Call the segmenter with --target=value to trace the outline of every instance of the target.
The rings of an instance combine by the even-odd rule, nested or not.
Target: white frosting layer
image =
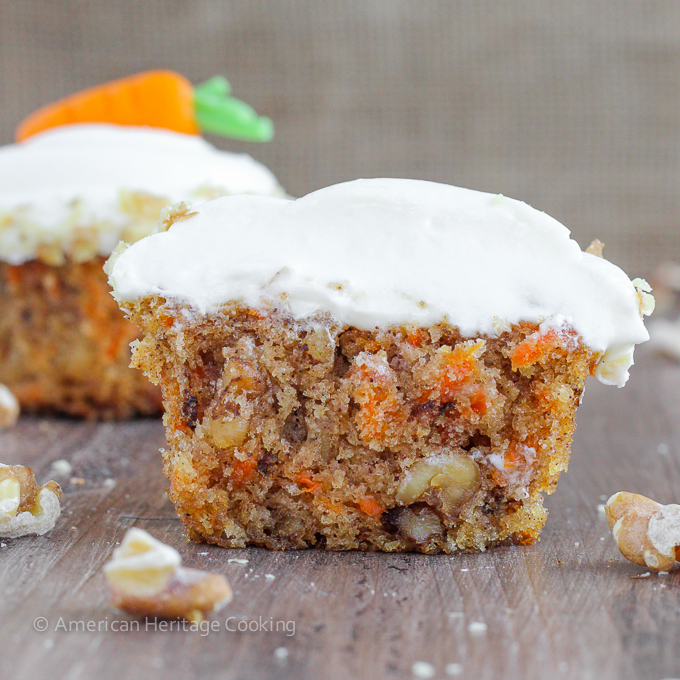
[[[101,239],[99,251],[108,255],[119,241],[121,228],[131,219],[120,208],[120,189],[163,197],[171,203],[189,199],[197,200],[196,190],[211,188],[231,194],[241,193],[266,194],[282,193],[275,177],[267,168],[247,155],[220,151],[200,137],[160,129],[100,124],[83,124],[56,128],[30,138],[24,142],[0,148],[0,259],[17,264],[33,257],[37,242],[65,240],[74,228],[97,226]],[[11,216],[18,211],[15,230],[3,215]],[[35,232],[30,238],[23,232],[29,229]],[[80,203],[74,216],[74,200]]]
[[[601,381],[622,386],[627,378],[634,345],[649,339],[640,315],[638,292],[624,272],[608,261],[583,252],[561,223],[521,202],[500,196],[424,181],[396,179],[375,179],[350,182],[323,189],[296,200],[246,196],[222,197],[199,206],[196,215],[133,244],[111,264],[111,280],[118,301],[130,301],[151,294],[179,300],[204,313],[228,301],[241,301],[255,308],[282,303],[299,319],[321,310],[332,313],[339,321],[364,329],[409,322],[424,326],[445,320],[466,335],[499,333],[506,323],[525,321],[572,326],[592,349],[607,353],[597,372]]]

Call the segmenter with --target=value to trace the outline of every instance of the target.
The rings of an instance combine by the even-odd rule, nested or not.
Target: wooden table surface
[[[589,383],[579,417],[570,470],[549,502],[550,516],[539,545],[502,548],[475,555],[441,556],[235,550],[185,543],[180,524],[165,496],[158,449],[164,444],[161,424],[150,420],[108,425],[23,417],[16,428],[0,435],[0,461],[31,465],[41,483],[53,477],[63,485],[63,514],[54,531],[44,537],[4,540],[0,552],[0,677],[21,680],[53,677],[80,678],[286,678],[290,679],[453,677],[464,679],[548,678],[661,680],[680,676],[680,573],[636,579],[643,570],[626,562],[617,551],[598,505],[616,490],[632,490],[665,502],[680,501],[680,368],[642,354],[624,391]],[[108,606],[102,566],[128,527],[139,526],[179,549],[187,565],[225,573],[235,592],[233,603],[214,618],[216,631],[160,630],[144,622],[134,631],[134,620]],[[80,484],[50,472],[52,461],[68,459]],[[241,632],[234,630],[240,623],[259,630]]]

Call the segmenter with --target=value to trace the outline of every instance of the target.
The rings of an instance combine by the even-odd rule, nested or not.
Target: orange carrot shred
[[[405,339],[407,343],[415,347],[419,347],[425,344],[428,338],[427,333],[424,329],[416,328],[408,333]]]
[[[294,479],[305,488],[304,490],[314,494],[316,492],[323,487],[320,483],[314,480],[309,472],[303,471]]]
[[[384,508],[379,504],[375,500],[372,496],[367,496],[359,500],[357,503],[361,511],[370,516],[371,517],[376,517],[380,516],[384,512]]]
[[[504,458],[504,467],[512,469],[516,468],[522,461],[522,456],[516,443],[512,442],[508,447],[505,453]]]
[[[481,390],[475,394],[471,397],[470,402],[470,406],[473,412],[478,415],[482,416],[486,414],[488,409],[488,404],[486,394]]]
[[[392,431],[393,425],[403,419],[403,408],[397,390],[396,376],[385,362],[384,367],[379,363],[367,363],[358,368],[354,376],[355,382],[353,397],[359,405],[356,421],[359,429],[360,438],[365,441],[383,439]]]
[[[257,463],[254,458],[250,458],[243,461],[237,460],[233,463],[231,475],[231,479],[235,487],[236,486],[241,486],[249,479],[256,467]]]
[[[19,286],[22,281],[22,272],[24,271],[21,266],[8,265],[5,269],[5,275],[8,283],[12,290],[14,290],[19,287]]]
[[[501,469],[491,468],[491,477],[496,484],[501,485],[506,485],[508,474],[521,465],[524,461],[517,442],[512,441],[509,444],[503,456],[503,466]]]
[[[438,402],[442,404],[453,402],[460,393],[463,387],[472,381],[478,373],[479,365],[475,355],[482,345],[481,341],[473,344],[459,345],[452,348],[445,346],[440,349],[433,363],[435,383],[435,387],[424,392],[420,401],[424,403],[432,398],[432,392],[438,392]]]
[[[339,503],[335,502],[328,498],[324,496],[319,498],[320,501],[327,509],[335,514],[345,514],[346,510],[345,506]]]
[[[560,344],[560,340],[558,332],[555,329],[551,328],[543,333],[538,332],[528,336],[515,347],[510,356],[513,370],[529,366],[538,362],[545,357]]]
[[[477,362],[473,355],[477,347],[474,345],[467,347],[457,347],[452,350],[447,357],[445,371],[440,384],[440,396],[443,401],[448,401],[455,396],[456,388],[473,376],[477,369]]]

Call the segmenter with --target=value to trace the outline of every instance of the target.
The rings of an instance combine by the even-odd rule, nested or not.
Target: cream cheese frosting
[[[342,323],[364,329],[409,323],[425,326],[443,321],[458,327],[463,335],[496,335],[510,324],[525,321],[573,327],[593,350],[605,353],[596,370],[600,381],[621,386],[626,382],[635,344],[649,339],[640,313],[644,296],[622,270],[605,259],[583,252],[560,222],[522,202],[500,196],[425,181],[398,179],[356,180],[326,188],[297,199],[232,195],[204,203],[188,218],[117,253],[108,266],[115,297],[123,304],[152,294],[182,302],[202,314],[234,300],[255,308],[282,306],[300,320],[318,312],[329,312]]]
[[[103,255],[109,255],[131,222],[145,217],[150,226],[142,234],[153,230],[161,205],[189,199],[196,203],[218,194],[284,194],[275,177],[267,168],[247,155],[220,151],[200,137],[155,128],[122,126],[103,124],[79,124],[56,128],[37,135],[19,144],[0,147],[0,259],[16,265],[35,257],[37,249],[45,244],[68,243],[74,232],[88,231],[88,237],[96,236],[95,251]],[[129,202],[137,209],[140,202],[156,197],[147,211],[154,216],[131,214]]]

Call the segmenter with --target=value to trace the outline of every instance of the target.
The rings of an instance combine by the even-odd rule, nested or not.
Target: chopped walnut
[[[121,544],[113,553],[112,559],[103,567],[110,589],[112,605],[137,616],[172,618],[183,618],[193,622],[200,622],[206,615],[219,610],[232,600],[232,590],[223,575],[182,567],[180,554],[173,548],[155,539],[149,533],[137,528],[132,528],[126,534]]]
[[[626,559],[655,571],[667,571],[680,557],[680,505],[673,504],[663,505],[642,495],[625,492],[618,492],[609,499],[605,507],[607,520],[619,549]]]
[[[418,544],[424,543],[428,539],[433,536],[440,536],[443,532],[441,521],[434,511],[426,506],[421,507],[408,507],[402,508],[398,507],[392,510],[390,519],[399,530],[402,535]]]
[[[53,480],[38,488],[33,471],[26,466],[12,466],[0,464],[0,538],[15,538],[31,534],[42,535],[53,529],[61,511],[60,503],[61,495],[61,487]]]
[[[396,498],[399,503],[406,505],[410,504],[424,496],[430,490],[434,491],[438,496],[443,511],[449,513],[460,507],[473,496],[480,487],[481,482],[479,468],[476,462],[469,456],[457,453],[448,453],[431,457],[416,463],[403,479],[397,491]]]
[[[637,278],[632,281],[637,293],[639,301],[639,308],[641,316],[648,316],[652,314],[655,308],[655,298],[651,295],[652,289],[649,283],[645,280],[641,278]]]
[[[226,416],[222,419],[215,419],[207,417],[202,421],[200,428],[200,432],[207,436],[215,447],[224,449],[242,445],[247,437],[249,426],[248,418],[244,418],[236,416]]]
[[[7,429],[14,426],[18,419],[20,411],[20,407],[17,399],[5,385],[0,384],[0,430]]]
[[[603,258],[603,251],[605,244],[598,239],[594,239],[588,247],[585,252],[598,257]]]
[[[335,341],[328,328],[320,325],[311,329],[308,333],[305,339],[309,354],[317,361],[326,362],[333,360],[335,349]]]
[[[180,202],[166,207],[161,210],[157,228],[156,231],[161,232],[167,231],[174,223],[180,222],[196,215],[196,212],[190,212],[191,207],[190,203],[184,202]]]

